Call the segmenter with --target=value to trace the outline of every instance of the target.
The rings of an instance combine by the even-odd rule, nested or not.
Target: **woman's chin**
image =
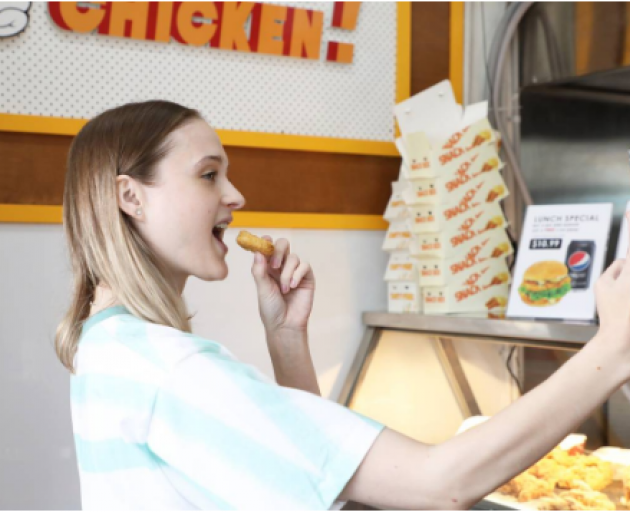
[[[217,281],[224,280],[228,276],[229,270],[225,260],[220,263],[215,263],[211,269],[207,269],[202,273],[195,276],[199,279],[205,281]]]

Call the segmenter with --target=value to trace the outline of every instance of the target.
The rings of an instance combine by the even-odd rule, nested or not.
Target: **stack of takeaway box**
[[[499,202],[509,194],[500,172],[503,165],[498,154],[498,136],[485,117],[450,135],[445,142],[432,146],[424,132],[405,134],[395,141],[403,160],[398,181],[392,184],[392,194],[384,216],[389,225],[383,247],[390,255],[385,277],[388,284],[388,312],[422,312],[426,314],[469,313],[501,317],[506,307],[511,278],[506,258],[514,252],[506,231],[507,223]]]

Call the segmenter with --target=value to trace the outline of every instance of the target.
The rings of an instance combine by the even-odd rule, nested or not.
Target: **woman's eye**
[[[215,181],[215,180],[217,173],[218,172],[215,171],[211,172],[202,176],[202,178],[206,179],[210,181]]]

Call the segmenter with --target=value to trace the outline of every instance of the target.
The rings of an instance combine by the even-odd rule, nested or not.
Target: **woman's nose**
[[[227,192],[224,196],[224,201],[233,209],[237,210],[243,208],[246,202],[244,196],[230,183],[228,183],[229,190]]]

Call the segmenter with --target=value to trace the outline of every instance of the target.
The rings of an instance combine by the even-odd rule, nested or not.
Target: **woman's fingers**
[[[288,240],[283,238],[280,238],[274,242],[275,251],[273,255],[269,259],[271,268],[276,270],[281,268],[283,263],[286,259],[290,252],[290,244]],[[262,237],[268,239],[271,241],[271,237]]]
[[[620,272],[620,278],[626,283],[630,284],[630,265],[624,265]],[[630,232],[630,216],[630,212],[626,212],[625,215],[629,232]],[[630,243],[628,249],[626,256],[626,262],[630,256]],[[629,234],[629,240],[630,238],[630,233]],[[623,259],[619,261],[624,261]]]
[[[280,283],[283,293],[287,293],[290,289],[291,280],[296,270],[300,266],[300,261],[299,257],[295,254],[289,254],[286,259],[282,272],[280,276]]]
[[[617,279],[623,270],[625,265],[625,260],[619,259],[621,260],[615,260],[605,271],[601,276],[600,280],[601,279],[605,281],[613,281]]]
[[[290,288],[296,288],[305,277],[311,273],[311,267],[309,263],[305,262],[300,262],[300,264],[295,271],[291,279],[290,284]],[[311,281],[314,283],[314,278],[310,274]]]
[[[301,262],[297,255],[290,252],[290,244],[288,240],[283,238],[279,239],[274,242],[271,237],[265,234],[262,238],[273,242],[275,249],[274,254],[268,258],[270,271],[270,275],[277,281],[283,293],[288,293],[292,288],[296,288],[311,271],[310,265],[305,262]]]

